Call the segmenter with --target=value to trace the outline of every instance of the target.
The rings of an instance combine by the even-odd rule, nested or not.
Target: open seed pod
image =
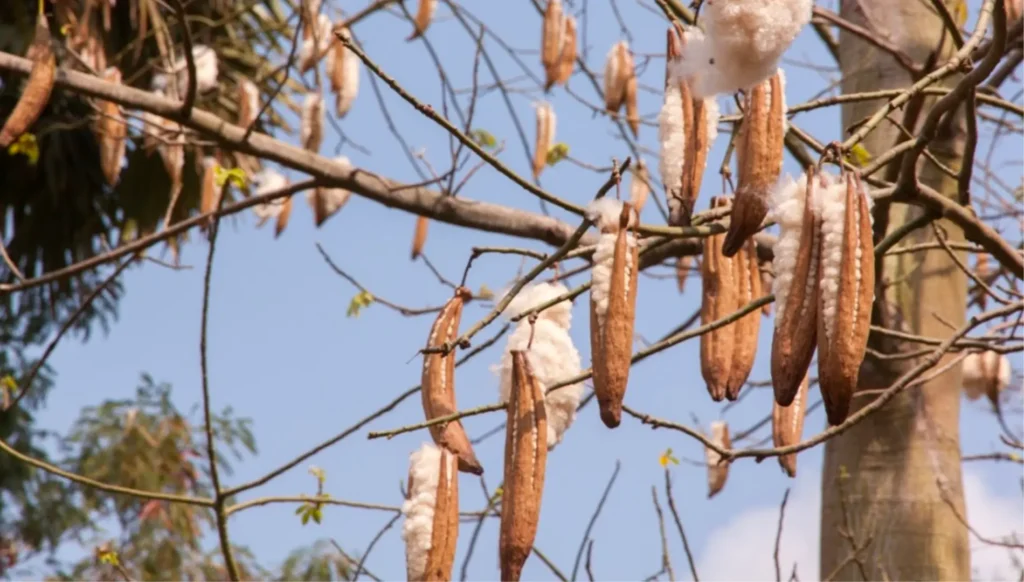
[[[999,394],[1009,385],[1012,374],[1011,364],[1006,356],[991,350],[981,352],[972,352],[964,358],[962,366],[962,377],[963,389],[968,399],[975,400],[984,394],[989,398],[996,410],[999,410]]]
[[[360,59],[347,48],[338,38],[334,37],[331,47],[326,60],[326,70],[330,81],[331,89],[335,95],[335,113],[340,118],[347,114],[358,94],[359,84]],[[338,32],[347,38],[351,38],[350,31],[346,28]]]
[[[100,148],[101,167],[108,184],[112,186],[118,182],[126,151],[127,127],[124,116],[119,105],[110,101],[99,101],[99,107],[100,113],[94,126]],[[114,66],[106,70],[104,74],[104,80],[112,83],[121,84],[121,72]]]
[[[622,403],[626,391],[632,355],[633,331],[638,281],[639,247],[635,236],[627,230],[636,223],[631,204],[608,199],[600,199],[591,203],[587,210],[587,218],[597,224],[601,232],[593,258],[591,297],[591,347],[594,389],[599,403],[601,419],[608,428],[615,428],[620,424]]]
[[[338,212],[347,203],[351,196],[351,192],[341,188],[325,188],[321,187],[306,191],[306,199],[313,211],[315,224],[318,228],[329,218]],[[346,168],[351,168],[351,164],[346,156],[338,156],[334,161]]]
[[[317,91],[306,94],[301,111],[300,139],[303,148],[313,152],[318,152],[322,143],[324,132],[325,114],[322,96]]]
[[[806,375],[799,387],[796,395],[789,406],[782,406],[773,401],[772,418],[772,434],[774,447],[781,447],[794,445],[801,442],[806,413],[809,381]],[[796,478],[797,464],[796,452],[778,456],[778,462],[785,473],[792,478]]]
[[[604,74],[604,88],[606,112],[611,113],[617,113],[627,101],[628,82],[631,78],[635,78],[635,69],[634,60],[627,41],[622,40],[612,46],[607,56]]]
[[[424,352],[421,386],[421,394],[425,418],[429,420],[457,413],[455,393],[455,346],[448,353]],[[483,469],[476,457],[464,428],[458,419],[447,423],[430,425],[429,429],[435,443],[453,452],[458,458],[458,467],[460,471],[479,475],[483,473]],[[473,297],[471,291],[464,287],[459,287],[452,298],[443,307],[431,329],[427,342],[427,350],[440,348],[447,342],[452,342],[457,338],[463,305]]]
[[[518,581],[525,563],[531,552],[538,527],[545,474],[547,451],[547,420],[542,391],[525,352],[512,351],[512,372],[513,380],[507,412],[504,476],[499,544],[501,580]]]
[[[800,383],[806,374],[816,347],[818,329],[817,316],[821,221],[817,209],[817,198],[819,191],[828,189],[832,180],[827,174],[817,175],[810,173],[803,175],[797,180],[788,179],[775,190],[773,202],[773,214],[780,227],[780,233],[773,249],[773,270],[775,274],[772,290],[775,296],[776,313],[772,344],[771,371],[775,401],[782,406],[790,406],[797,393]]]
[[[646,164],[642,160],[638,160],[635,166],[631,171],[630,194],[630,202],[638,214],[640,214],[650,193],[649,174]]]
[[[404,518],[402,536],[406,549],[407,576],[409,581],[451,581],[459,527],[459,508],[457,464],[455,454],[426,442],[422,447],[411,455],[407,489],[407,498],[402,507]]]
[[[536,116],[536,130],[533,167],[533,175],[536,180],[547,164],[547,155],[554,141],[557,121],[555,113],[549,102],[535,102]]]
[[[40,16],[37,21],[33,40],[25,56],[34,63],[22,93],[0,130],[0,149],[5,149],[16,140],[35,123],[48,102],[53,88],[56,68],[56,59],[51,46],[51,36],[47,18]]]
[[[305,73],[317,65],[319,61],[328,51],[334,38],[332,31],[332,25],[328,16],[324,14],[314,15],[313,18],[304,22],[315,22],[315,26],[303,25],[303,39],[299,56],[299,68],[301,73]]]
[[[748,379],[754,364],[760,327],[760,309],[746,314],[730,326],[735,328],[734,343],[730,373],[725,396],[731,401],[738,399],[740,391]],[[758,269],[754,240],[749,239],[740,252],[730,259],[734,262],[733,269],[737,290],[735,310],[742,308],[762,296],[761,279]]]
[[[667,42],[666,83],[663,106],[659,116],[659,139],[661,150],[659,168],[666,191],[669,210],[669,223],[674,226],[689,226],[694,204],[698,196],[707,162],[707,155],[716,136],[719,113],[718,105],[714,98],[702,99],[693,99],[690,87],[691,79],[681,74],[678,64],[691,43],[702,37],[699,29],[687,29],[672,27],[667,31]]]
[[[437,0],[420,0],[414,22],[414,30],[406,40],[410,41],[423,35],[431,23],[437,4]]]
[[[721,455],[709,447],[705,447],[706,460],[708,475],[708,499],[712,498],[724,488],[728,477],[729,467],[729,462],[721,462]],[[710,440],[719,447],[727,449],[731,448],[731,443],[728,426],[725,421],[714,421],[711,425],[711,435]]]
[[[543,17],[541,43],[541,58],[546,77],[545,86],[546,91],[558,81],[561,63],[561,57],[563,50],[563,40],[566,26],[563,17],[563,8],[561,0],[548,0]]]
[[[721,253],[721,247],[725,234],[716,234],[703,238],[701,325],[706,325],[734,313],[738,306],[740,286],[735,261]],[[729,394],[735,352],[737,348],[736,325],[726,325],[700,335],[700,351],[701,371],[708,391],[714,401],[720,401]],[[729,197],[721,196],[711,198],[711,209],[729,207]]]
[[[780,68],[771,78],[753,87],[747,96],[744,119],[737,146],[738,181],[729,228],[722,252],[727,256],[733,256],[750,237],[757,232],[769,209],[769,197],[782,171],[785,132],[786,128],[784,91],[785,81],[783,72]]]
[[[237,125],[243,128],[247,128],[255,121],[260,109],[260,95],[258,87],[251,81],[247,79],[243,79],[239,82],[238,89],[238,116]]]
[[[875,264],[872,236],[871,200],[856,173],[847,173],[841,181],[822,191],[821,216],[820,258],[817,332],[819,383],[829,423],[835,425],[842,423],[848,415],[850,404],[866,350],[875,285]]]
[[[568,14],[563,17],[564,26],[562,40],[562,46],[557,69],[557,77],[554,81],[558,84],[565,85],[570,78],[574,69],[577,56],[577,24],[575,18]]]

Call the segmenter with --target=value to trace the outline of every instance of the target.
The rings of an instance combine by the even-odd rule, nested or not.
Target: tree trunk
[[[859,580],[970,580],[968,533],[958,517],[965,516],[959,445],[960,366],[918,387],[909,389],[866,420],[826,444],[822,485],[820,579]],[[952,331],[943,321],[959,327],[965,321],[966,278],[942,249],[886,257],[879,270],[874,323],[930,337],[947,338]],[[843,0],[840,15],[892,41],[919,65],[941,46],[937,63],[943,63],[954,51],[936,12],[927,0]],[[839,34],[843,93],[851,93],[908,87],[914,79],[892,56],[844,30]],[[965,135],[962,109],[928,150],[956,172],[961,166]],[[872,361],[870,355],[861,370],[860,390],[887,388],[909,363]],[[921,215],[919,209],[898,203],[890,209],[878,208],[875,214],[876,236],[880,228],[887,232]],[[950,197],[957,196],[957,182],[922,157],[921,181]],[[869,153],[877,155],[891,148],[900,138],[900,130],[891,123],[885,122],[863,142]],[[841,115],[844,129],[872,114],[885,101],[867,101],[844,105]],[[870,345],[885,352],[921,349],[921,345],[897,345],[874,336]],[[930,226],[918,229],[903,240],[904,245],[935,239]],[[939,221],[951,241],[962,240],[964,233],[946,221]],[[870,402],[870,395],[855,396],[851,413]],[[934,100],[928,100],[910,130],[920,125]],[[892,118],[902,121],[907,111],[894,111]],[[945,0],[952,10],[953,0]]]

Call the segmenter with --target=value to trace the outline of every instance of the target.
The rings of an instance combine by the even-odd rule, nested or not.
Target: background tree
[[[603,186],[609,196],[628,198],[638,161],[657,167],[657,114],[663,94],[664,31],[673,20],[692,24],[696,9],[671,0],[600,6],[568,1],[563,8],[578,22],[578,51],[567,81],[551,84],[536,55],[545,3],[476,8],[448,1],[415,7],[383,0],[354,9],[329,2],[57,1],[45,6],[61,74],[43,113],[0,162],[5,226],[5,405],[0,421],[0,557],[9,576],[343,579],[401,576],[397,561],[368,559],[375,546],[396,556],[400,498],[386,504],[346,501],[333,492],[367,485],[376,495],[392,475],[353,477],[351,467],[315,469],[302,493],[251,497],[252,491],[383,417],[374,439],[425,429],[423,421],[391,412],[417,391],[412,389],[308,451],[232,485],[229,459],[254,463],[255,433],[281,443],[279,426],[253,428],[230,411],[212,414],[209,366],[218,356],[207,348],[213,259],[222,220],[252,208],[261,222],[273,219],[279,236],[288,228],[295,193],[303,193],[319,227],[354,195],[419,216],[414,223],[364,207],[347,210],[389,234],[410,225],[414,251],[440,303],[467,272],[475,295],[460,330],[473,330],[459,386],[486,383],[476,356],[502,338],[508,327],[483,331],[497,302],[488,287],[503,289],[521,259],[514,281],[558,248],[557,276],[577,296],[592,264],[594,233],[574,237],[583,205]],[[805,440],[799,451],[824,443],[820,576],[847,579],[962,579],[969,575],[971,539],[1020,557],[1020,540],[996,540],[970,528],[962,491],[958,362],[982,345],[1014,357],[1013,388],[995,397],[989,439],[1003,439],[986,458],[1019,466],[1019,280],[1024,274],[1020,237],[1020,174],[994,146],[1020,136],[1021,19],[1017,2],[924,2],[899,6],[863,1],[834,6],[819,2],[801,41],[825,48],[841,67],[833,79],[826,59],[787,58],[789,117],[786,172],[795,175],[820,160],[860,171],[876,196],[875,239],[880,264],[872,341],[854,408],[868,407],[872,414]],[[187,236],[205,256],[200,331],[201,403],[184,415],[167,387],[144,376],[136,395],[86,407],[65,435],[45,434],[32,419],[53,381],[40,346],[56,344],[69,328],[83,335],[116,314],[126,268],[147,259],[151,247],[168,242],[176,258]],[[747,383],[739,406],[708,405],[699,386],[687,385],[682,406],[646,400],[666,375],[633,370],[623,428],[598,432],[590,396],[550,469],[544,516],[577,499],[558,488],[570,459],[603,459],[618,446],[649,447],[632,420],[683,433],[663,455],[654,496],[661,550],[654,577],[699,576],[682,526],[694,497],[685,489],[677,502],[669,469],[710,446],[731,464],[734,483],[779,449],[762,449],[770,401],[757,378]],[[705,212],[707,198],[698,199],[692,227],[661,226],[669,210],[660,176],[649,174],[652,191],[640,231],[645,245],[637,336],[638,361],[705,333],[692,316],[654,343],[646,340],[679,306],[696,307],[697,275],[681,301],[674,299],[706,237],[730,225],[729,212]],[[229,526],[242,509],[290,503],[300,524],[319,524],[330,506],[346,506],[391,513],[378,532],[359,530],[363,552],[349,552],[329,538],[291,551],[279,568],[232,540]],[[487,470],[479,508],[470,507],[469,478],[463,475],[459,576],[496,576],[486,557],[501,506],[499,450],[488,452],[489,414],[503,407],[462,388],[459,399]],[[603,506],[620,472],[617,464],[575,556],[535,554],[525,576],[646,576],[648,564],[609,564],[599,547],[621,542],[637,504]],[[385,307],[409,318],[404,331],[360,338],[367,347],[379,336],[390,362],[421,346],[435,307],[409,307],[377,295],[378,280],[357,280],[345,270],[354,245],[352,241],[318,248],[328,267],[356,288],[348,308],[348,329]],[[22,94],[37,2],[0,6],[1,119]],[[714,148],[704,184],[702,197],[731,191],[740,101],[718,97],[723,114]],[[624,38],[632,46],[638,106],[609,114],[603,60],[607,47]],[[548,99],[559,116],[554,138],[532,140],[530,100]],[[733,444],[713,444],[698,415],[729,415]],[[411,440],[372,441],[403,477]],[[127,151],[114,170],[103,157],[127,120]],[[352,97],[361,117],[376,106],[371,130],[350,135]],[[578,312],[571,333],[588,366],[586,313]],[[33,556],[54,557],[71,547],[87,548],[84,556],[43,566]],[[771,261],[774,226],[756,236],[761,261]],[[327,131],[352,162],[320,156]],[[622,526],[599,537],[591,528],[601,513]],[[671,563],[682,558],[663,521],[682,535],[688,566]],[[679,358],[694,377],[698,359],[684,343]],[[968,323],[969,341],[935,348]],[[360,370],[351,382],[379,386],[380,378]],[[451,235],[429,221],[476,229]],[[351,71],[375,94],[357,96]],[[255,83],[258,108],[245,97],[245,81]],[[325,19],[351,36],[336,37],[318,23]],[[759,353],[766,354],[771,325],[763,325]],[[918,370],[922,358],[944,355],[940,362]],[[378,133],[398,144],[382,153]],[[278,385],[268,399],[300,387]],[[874,411],[875,394],[893,398]],[[692,426],[675,421],[689,409]],[[812,83],[816,70],[829,81]]]

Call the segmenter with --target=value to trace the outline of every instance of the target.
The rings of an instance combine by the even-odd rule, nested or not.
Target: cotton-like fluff
[[[818,198],[821,220],[820,297],[823,307],[822,316],[827,339],[831,340],[836,316],[837,304],[843,259],[842,253],[846,207],[845,199],[847,187],[843,180],[836,180],[826,188],[819,189],[820,194]],[[855,305],[853,311],[855,315],[870,306]],[[859,246],[854,260],[859,262],[861,258],[861,251]],[[857,270],[857,283],[859,287],[861,273]],[[869,212],[871,208],[871,198],[867,197]]]
[[[257,86],[251,81],[247,79],[242,79],[239,84],[238,125],[244,128],[246,128],[254,122],[260,110],[260,92]]]
[[[432,547],[432,536],[442,451],[432,443],[425,443],[410,456],[410,487],[407,500],[403,503],[402,510],[404,520],[401,537],[406,546],[407,572],[410,580],[422,580],[427,565],[428,555]],[[449,455],[451,463],[447,471],[448,479],[458,478],[454,455]]]
[[[197,93],[203,93],[215,89],[218,84],[219,67],[216,51],[205,45],[195,45],[192,50],[192,54],[196,69]],[[183,57],[176,60],[169,73],[159,73],[153,76],[151,83],[152,89],[174,98],[183,99],[188,90],[189,75],[187,69],[187,60]],[[171,75],[175,75],[173,84]]]
[[[527,351],[527,358],[535,376],[545,393],[545,408],[547,415],[547,446],[550,451],[562,440],[565,432],[573,423],[583,390],[582,383],[571,384],[549,392],[551,386],[578,375],[581,371],[581,358],[569,334],[572,304],[570,300],[564,300],[538,313],[536,322],[531,326],[527,318],[520,320],[509,338],[499,366],[492,367],[492,371],[500,374],[499,395],[501,402],[508,402],[513,382],[512,369],[512,351]],[[568,292],[567,288],[562,283],[543,283],[526,287],[515,296],[504,312],[508,317],[513,317],[533,307],[539,306]]]
[[[773,247],[773,271],[775,275],[772,284],[772,291],[775,296],[776,314],[776,326],[782,321],[788,294],[793,281],[793,275],[800,248],[800,240],[804,217],[805,194],[807,187],[807,174],[803,174],[795,181],[788,175],[778,183],[772,193],[772,216],[779,226],[780,230],[778,238]],[[817,252],[817,248],[811,248],[812,264],[817,264],[814,256]],[[816,277],[811,277],[807,284],[812,285],[816,283]]]
[[[599,325],[603,328],[608,307],[615,242],[618,231],[623,205],[621,201],[607,198],[601,198],[590,203],[586,210],[586,217],[597,225],[601,232],[593,257],[591,294],[596,306],[596,312]],[[632,261],[631,250],[637,243],[635,236],[627,233],[626,274],[626,289],[628,293]],[[631,214],[627,226],[633,226],[635,222],[635,215]]]
[[[659,126],[658,136],[661,148],[659,162],[659,171],[662,181],[667,192],[678,191],[681,187],[685,142],[685,125],[681,93],[678,83],[671,77],[664,91],[664,102],[658,118]]]
[[[351,196],[351,192],[342,188],[317,188],[306,191],[305,196],[307,201],[313,209],[315,220],[318,226],[341,209],[347,203]],[[345,156],[338,156],[333,160],[346,171],[351,171],[352,166],[350,160]]]
[[[962,366],[962,377],[963,389],[968,399],[975,400],[987,393],[993,381],[996,395],[1010,384],[1012,372],[1010,361],[1006,356],[995,351],[988,350],[980,353],[974,351],[964,358]]]
[[[286,177],[274,170],[269,168],[260,171],[252,177],[252,181],[255,185],[254,195],[259,196],[283,189],[289,185],[289,181]],[[261,225],[271,218],[278,216],[282,211],[284,207],[284,199],[277,199],[277,200],[255,205],[252,208],[258,219],[258,225]]]
[[[683,61],[684,70],[694,77],[694,97],[700,98],[750,87],[766,79],[774,73],[780,59],[802,29],[811,20],[813,0],[708,0],[703,4],[700,20],[707,34],[702,38],[695,38],[688,44]]]

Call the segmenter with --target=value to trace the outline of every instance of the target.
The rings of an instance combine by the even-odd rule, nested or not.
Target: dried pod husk
[[[730,326],[735,328],[732,364],[725,396],[732,401],[737,400],[741,389],[746,382],[754,364],[760,327],[760,310],[747,313]],[[733,258],[733,271],[737,288],[737,302],[734,309],[739,309],[762,296],[761,279],[757,264],[755,243],[751,238],[742,249]]]
[[[313,211],[315,224],[318,228],[328,219],[339,211],[347,203],[351,196],[351,192],[341,188],[316,188],[306,192],[307,201]],[[351,164],[346,156],[337,156],[334,161],[346,169],[351,169]]]
[[[975,275],[987,284],[991,283],[990,279],[992,275],[992,272],[987,253],[984,252],[976,254]],[[973,292],[974,297],[970,303],[975,303],[983,310],[987,309],[988,295],[981,286],[975,285]]]
[[[549,0],[545,9],[542,24],[541,49],[541,59],[545,72],[545,87],[546,91],[558,81],[566,25],[563,16],[562,0]]]
[[[537,179],[547,164],[547,155],[554,142],[557,120],[553,107],[547,102],[542,101],[534,104],[536,111],[536,132],[534,157],[532,170],[534,178]]]
[[[796,395],[789,406],[782,406],[773,401],[772,418],[773,447],[783,447],[798,444],[802,439],[803,429],[806,412],[809,381],[806,375],[799,387]],[[797,471],[797,463],[796,452],[778,456],[779,465],[789,477],[795,478]]]
[[[773,269],[775,276],[772,289],[775,296],[776,313],[772,344],[771,371],[775,401],[784,407],[791,404],[808,369],[816,347],[818,329],[817,318],[819,265],[820,216],[817,210],[817,191],[829,188],[830,179],[825,175],[804,174],[797,181],[787,180],[776,189],[773,202],[773,214],[780,227],[779,237],[773,249]]]
[[[287,226],[289,221],[293,203],[292,196],[290,196],[285,199],[281,205],[281,209],[277,216],[275,227],[275,239],[283,233]]]
[[[1011,26],[1021,19],[1024,14],[1024,1],[1020,0],[1006,0],[1004,7],[1007,17],[1008,27]]]
[[[332,33],[332,25],[330,19],[324,14],[320,14],[305,22],[316,22],[315,26],[304,26],[303,31],[304,36],[300,50],[299,59],[299,68],[301,73],[305,73],[317,65],[319,61],[329,50],[334,37]]]
[[[962,364],[962,379],[963,389],[968,399],[976,401],[982,394],[986,395],[995,407],[999,410],[999,395],[1010,383],[1012,372],[1011,365],[1008,358],[1004,355],[992,350],[987,350],[983,352],[972,352],[965,357]]]
[[[721,455],[709,447],[705,447],[707,469],[708,473],[708,499],[712,498],[724,488],[728,477],[729,461],[721,462]],[[728,426],[725,421],[714,421],[711,425],[711,442],[724,449],[731,449],[731,443]]]
[[[563,21],[564,23],[562,41],[562,45],[555,83],[565,85],[570,79],[574,69],[577,56],[577,24],[575,18],[571,15],[565,15]]]
[[[627,231],[635,217],[631,204],[608,199],[599,199],[588,207],[588,218],[600,227],[601,233],[593,259],[591,298],[591,346],[594,390],[599,403],[601,419],[608,428],[615,428],[620,424],[622,403],[626,391],[632,355],[633,331],[638,280],[639,248],[635,235]]]
[[[30,128],[38,118],[48,102],[53,88],[56,68],[56,59],[51,46],[51,37],[47,19],[41,16],[36,23],[34,38],[25,56],[32,61],[32,68],[22,93],[0,130],[0,148],[6,148]]]
[[[626,84],[625,104],[626,108],[626,120],[635,139],[638,135],[640,121],[637,98],[637,78],[635,73],[627,79]]]
[[[509,337],[499,364],[491,368],[499,377],[499,401],[508,402],[514,381],[512,352],[520,350],[525,352],[534,376],[544,392],[544,404],[547,417],[547,446],[550,451],[559,444],[575,420],[583,392],[583,383],[579,382],[562,386],[564,380],[578,376],[582,370],[580,356],[570,334],[572,315],[572,301],[567,299],[553,304],[549,303],[568,294],[568,288],[560,282],[547,282],[524,287],[509,303],[504,312],[510,318],[542,305],[550,305],[537,313],[534,322],[528,318],[520,319]]]
[[[201,214],[208,214],[214,211],[218,208],[220,202],[221,188],[216,185],[216,170],[219,165],[216,159],[212,156],[205,156],[202,160],[202,165],[200,179],[200,204],[199,209]],[[201,228],[205,231],[209,228],[212,223],[212,216],[201,224]]]
[[[113,186],[118,182],[123,161],[125,156],[127,137],[127,126],[123,114],[119,105],[110,101],[99,101],[99,107],[100,113],[94,128],[97,135],[100,148],[101,167],[108,184]],[[116,68],[111,67],[104,74],[104,80],[117,84],[121,84],[121,72]]]
[[[846,419],[866,350],[875,285],[875,264],[872,236],[871,200],[856,174],[845,174],[845,179],[824,191],[821,199],[822,233],[820,240],[820,258],[817,333],[819,384],[829,424],[838,425]]]
[[[322,95],[314,92],[306,94],[301,111],[300,139],[303,148],[313,152],[318,152],[322,142],[324,133],[325,114]]]
[[[455,393],[455,346],[447,353],[424,351],[421,387],[422,400],[425,417],[429,420],[457,413]],[[460,421],[456,420],[447,423],[435,424],[429,427],[434,442],[457,455],[459,471],[480,475],[483,469],[476,457],[467,435]],[[464,287],[459,287],[452,298],[445,304],[430,330],[427,342],[427,349],[438,349],[457,338],[463,305],[473,297],[471,291]]]
[[[638,160],[636,166],[632,169],[632,173],[630,187],[630,202],[638,214],[641,213],[643,208],[650,193],[649,173],[645,163],[642,160]]]
[[[627,84],[630,79],[635,77],[634,61],[627,41],[623,40],[612,46],[607,56],[604,74],[604,86],[606,111],[613,114],[618,112],[626,101],[627,95]]]
[[[414,30],[409,37],[405,41],[410,41],[423,35],[429,26],[431,22],[437,6],[437,0],[420,0],[415,18],[413,22],[414,26]]]
[[[421,448],[410,456],[410,465],[407,489],[407,498],[402,507],[404,518],[402,536],[406,549],[407,578],[411,581],[451,581],[459,528],[459,506],[457,464],[457,456],[446,450],[425,442]]]
[[[360,59],[339,40],[335,38],[327,58],[326,67],[332,90],[335,95],[335,112],[338,117],[344,117],[351,108],[358,94],[359,86]],[[347,28],[342,30],[338,33],[347,38],[352,38]]]
[[[415,226],[411,252],[411,260],[414,260],[421,255],[427,238],[429,222],[428,218],[424,216],[418,216]]]
[[[704,238],[702,262],[702,284],[701,325],[708,324],[734,313],[739,305],[739,289],[736,265],[734,260],[722,254],[721,250],[724,234],[715,234]],[[701,371],[708,391],[714,401],[720,401],[728,395],[735,352],[737,347],[736,336],[737,325],[725,325],[700,335],[700,349]],[[711,209],[729,207],[729,197],[721,196],[711,198]]]
[[[260,109],[260,93],[258,87],[251,81],[247,79],[243,79],[239,82],[238,89],[238,125],[243,128],[247,128],[255,121]]]
[[[504,464],[504,476],[499,545],[501,580],[518,581],[525,563],[531,552],[538,527],[545,474],[547,451],[547,420],[542,391],[525,352],[512,351],[512,387],[507,409],[506,438]]]
[[[730,224],[723,250],[725,256],[731,256],[738,252],[745,242],[758,231],[769,210],[769,197],[781,173],[783,161],[785,121],[784,78],[781,68],[774,76],[752,88],[748,96],[745,116],[743,121],[742,144],[737,150],[742,154],[737,156],[739,163],[738,181]]]
[[[686,281],[694,264],[695,260],[692,255],[685,255],[677,258],[675,272],[676,276],[677,286],[679,293],[683,293],[685,288]],[[700,268],[699,264],[697,268]]]
[[[322,0],[301,0],[302,20],[303,24],[302,35],[304,40],[313,38],[315,33],[315,27],[310,24],[315,22],[319,19]]]

